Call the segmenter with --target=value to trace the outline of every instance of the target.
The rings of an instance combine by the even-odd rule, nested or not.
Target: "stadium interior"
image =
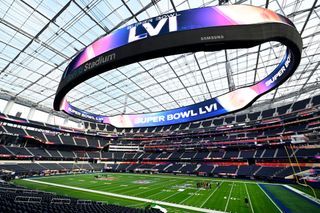
[[[320,212],[320,66],[320,2],[316,0],[273,0],[259,1],[237,0],[118,0],[69,0],[4,0],[0,10],[0,212],[133,212],[253,212]],[[302,59],[295,73],[280,86],[256,100],[252,106],[234,113],[198,121],[151,127],[123,128],[72,117],[60,111],[53,110],[53,100],[63,72],[78,52],[101,37],[130,24],[163,14],[202,7],[244,4],[267,8],[289,18],[295,25],[303,41]],[[162,57],[134,63],[96,76],[80,84],[68,94],[68,98],[77,107],[93,113],[110,115],[147,113],[173,109],[197,103],[252,84],[264,78],[277,63],[284,49],[270,42],[253,48],[190,53]],[[282,193],[288,193],[288,200],[280,200],[285,198]],[[142,194],[149,190],[151,195]],[[253,184],[258,187],[255,192]]]

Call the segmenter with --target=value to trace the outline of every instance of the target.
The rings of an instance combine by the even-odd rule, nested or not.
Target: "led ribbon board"
[[[125,27],[97,40],[87,47],[76,56],[65,70],[58,88],[54,102],[54,109],[64,111],[72,116],[96,122],[108,124],[123,128],[158,126],[175,124],[200,120],[238,111],[249,106],[259,97],[277,87],[292,75],[299,64],[301,59],[302,41],[300,36],[292,22],[288,19],[267,9],[252,6],[238,5],[208,7],[177,12],[159,16]],[[71,105],[66,98],[67,93],[77,85],[92,77],[118,67],[130,64],[138,61],[175,54],[200,51],[214,51],[226,49],[249,48],[270,41],[277,41],[286,46],[285,54],[278,66],[264,79],[250,86],[238,89],[220,96],[192,105],[165,111],[146,114],[130,114],[110,116],[99,115],[81,110]]]

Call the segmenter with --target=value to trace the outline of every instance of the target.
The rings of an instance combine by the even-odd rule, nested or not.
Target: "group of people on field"
[[[207,182],[197,182],[196,184],[196,188],[198,188],[211,189],[212,187],[211,183]],[[216,187],[219,188],[221,184],[220,182],[217,182]]]
[[[197,182],[196,185],[197,188],[211,189],[211,183],[207,182]]]

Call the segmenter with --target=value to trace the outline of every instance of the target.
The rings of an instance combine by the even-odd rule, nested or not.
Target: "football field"
[[[320,205],[295,192],[289,188],[279,184],[268,184],[242,180],[208,178],[185,176],[118,173],[108,173],[107,177],[99,178],[95,178],[96,174],[89,174],[57,176],[35,178],[20,180],[15,180],[15,184],[21,185],[28,188],[48,191],[85,200],[93,200],[139,208],[143,208],[151,203],[155,203],[165,208],[170,212],[229,212],[238,213],[253,212],[257,213],[262,212],[320,212]],[[197,188],[197,183],[204,183],[211,183],[211,189]],[[249,202],[245,202],[246,197]]]

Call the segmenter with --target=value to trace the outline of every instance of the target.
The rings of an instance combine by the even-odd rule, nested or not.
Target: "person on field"
[[[249,201],[247,197],[245,197],[244,201],[247,206],[249,203]]]

